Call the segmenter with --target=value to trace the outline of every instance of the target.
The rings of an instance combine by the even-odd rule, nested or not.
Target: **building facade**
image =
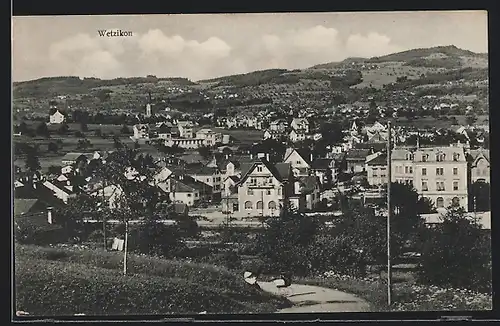
[[[468,169],[465,151],[463,147],[448,147],[410,148],[401,148],[393,150],[391,159],[392,165],[392,182],[398,182],[407,183],[413,186],[419,195],[429,198],[438,209],[442,209],[454,205],[460,206],[468,211]]]

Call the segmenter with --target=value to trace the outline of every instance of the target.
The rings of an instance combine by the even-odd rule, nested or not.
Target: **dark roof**
[[[29,213],[33,213],[36,211],[35,207],[38,202],[39,204],[39,199],[23,199],[15,198],[14,201],[14,215],[20,215]]]
[[[61,206],[65,205],[63,201],[56,197],[53,192],[49,189],[42,185],[38,185],[36,189],[26,185],[21,187],[16,188],[14,192],[14,198],[21,199],[37,199],[48,205],[53,206]]]
[[[300,149],[296,149],[294,148],[290,150],[285,152],[286,157],[284,157],[284,162],[293,152],[294,151],[298,153],[301,157],[307,164],[311,165],[311,159],[310,161],[311,152],[310,150],[302,148]]]
[[[61,161],[76,161],[83,156],[88,159],[92,159],[94,153],[82,153],[72,152],[64,155],[61,159]]]
[[[194,175],[206,175],[210,176],[217,173],[220,173],[220,169],[217,167],[209,167],[205,165],[203,166],[196,165],[196,166],[191,165],[187,167],[186,173]]]
[[[274,165],[268,161],[264,158],[257,158],[251,163],[241,163],[241,174],[242,176],[240,182],[244,181],[248,175],[258,163],[263,163],[266,167],[273,175],[277,179],[281,182],[285,181],[289,179],[291,174],[291,165],[288,163],[278,163]]]
[[[240,178],[238,176],[234,175],[232,176],[227,177],[229,178],[236,183],[240,181]]]
[[[387,165],[387,155],[384,153],[374,158],[367,162],[368,165]]]
[[[478,149],[476,150],[470,150],[469,155],[472,161],[476,160],[477,157],[482,154],[489,162],[490,160],[490,151],[487,149]]]
[[[365,160],[367,156],[371,154],[372,153],[371,149],[349,149],[351,150],[347,151],[346,158],[346,160]]]
[[[327,169],[329,168],[332,161],[334,161],[334,159],[326,158],[317,158],[312,162],[311,167],[312,169],[323,170]]]
[[[386,143],[384,142],[372,142],[370,143],[356,143],[354,146],[355,149],[373,149],[374,151],[378,151],[382,150],[386,148]]]

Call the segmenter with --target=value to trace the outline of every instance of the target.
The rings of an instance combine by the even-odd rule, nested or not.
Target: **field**
[[[377,69],[369,70],[362,70],[363,82],[351,87],[356,88],[363,88],[367,87],[382,88],[383,85],[396,82],[396,78],[406,76],[410,79],[414,79],[419,78],[422,74],[435,73],[440,71],[440,69],[433,68],[405,66],[402,62],[389,62]]]
[[[78,313],[89,315],[136,314],[195,314],[205,311],[209,313],[269,313],[292,305],[286,299],[267,294],[247,286],[242,277],[229,270],[205,264],[199,264],[130,255],[128,261],[128,276],[122,276],[122,261],[123,257],[121,253],[92,250],[47,248],[34,246],[17,245],[15,250],[16,300],[16,310],[28,312],[32,315],[72,315]]]

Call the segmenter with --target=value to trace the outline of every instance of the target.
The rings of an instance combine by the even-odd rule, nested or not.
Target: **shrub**
[[[485,292],[491,291],[491,246],[490,237],[485,234],[477,220],[466,217],[463,208],[449,208],[446,214],[442,216],[443,223],[434,229],[429,231],[425,240],[419,265],[419,281],[425,284],[431,284],[446,287],[468,288]]]

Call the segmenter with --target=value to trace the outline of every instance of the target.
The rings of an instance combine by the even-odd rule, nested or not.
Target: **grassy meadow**
[[[262,292],[248,286],[244,281],[242,276],[223,268],[205,264],[199,264],[141,256],[131,254],[128,258],[128,276],[122,275],[122,253],[85,249],[54,248],[25,245],[15,245],[15,290],[16,310],[28,312],[31,316],[42,315],[71,315],[82,312],[87,315],[140,314],[195,314],[205,311],[209,313],[269,313],[292,305],[286,299]]]

